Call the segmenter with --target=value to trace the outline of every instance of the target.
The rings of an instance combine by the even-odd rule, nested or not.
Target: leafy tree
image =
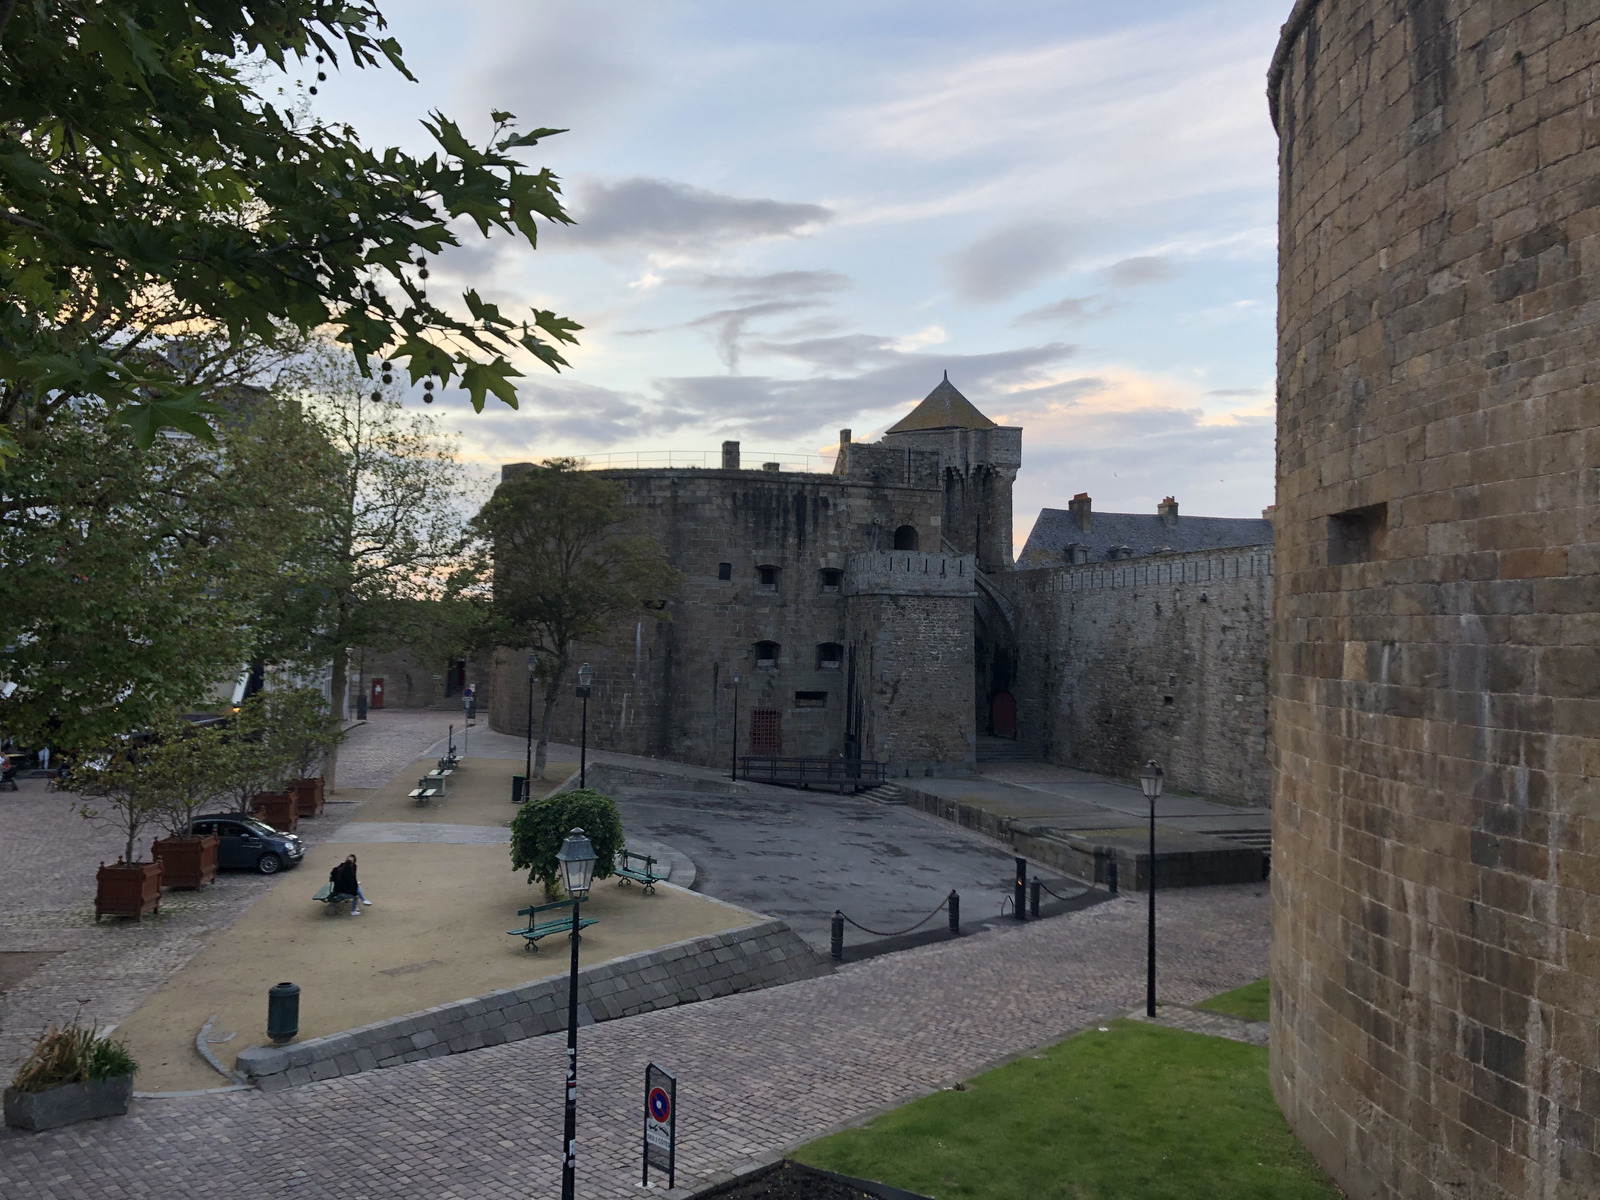
[[[159,798],[158,820],[170,837],[186,836],[190,824],[201,811],[226,793],[231,760],[225,732],[221,725],[192,726],[182,722],[173,722],[162,730],[159,738],[148,748],[144,765],[147,780]]]
[[[332,665],[333,719],[342,717],[352,645],[388,649],[406,643],[419,626],[419,602],[439,596],[462,555],[465,519],[462,471],[453,441],[440,434],[432,417],[402,407],[392,393],[371,388],[348,353],[324,345],[281,385],[281,392],[303,407],[328,448],[326,473],[297,527],[297,540],[278,579],[263,593],[262,656],[269,661]],[[335,771],[330,759],[329,786]]]
[[[243,701],[228,723],[224,740],[224,793],[233,803],[236,811],[247,812],[255,796],[264,792],[279,792],[288,780],[292,767],[289,748],[272,736],[271,713],[266,693],[257,693]]]
[[[263,692],[269,735],[287,762],[287,779],[309,779],[344,736],[338,724],[330,720],[328,701],[319,690],[310,687]]]
[[[160,819],[166,799],[162,782],[151,768],[151,758],[138,741],[119,738],[72,769],[71,784],[81,798],[74,807],[86,819],[111,825],[125,838],[125,845],[119,861],[128,864],[137,863],[136,844],[139,834]]]
[[[453,230],[470,222],[485,237],[495,228],[536,245],[539,218],[567,224],[555,175],[526,168],[516,156],[559,130],[515,131],[513,115],[495,111],[488,141],[479,146],[437,111],[424,124],[439,148],[425,157],[367,147],[348,125],[334,125],[276,106],[257,92],[267,70],[363,68],[389,67],[411,77],[375,3],[313,0],[34,0],[0,4],[0,460],[65,419],[96,410],[117,413],[147,446],[164,426],[207,437],[208,390],[238,370],[237,353],[330,327],[366,372],[371,356],[402,360],[413,381],[457,382],[480,411],[489,392],[515,408],[513,353],[524,352],[555,369],[565,364],[558,350],[579,327],[544,309],[517,321],[469,290],[447,307],[428,297],[426,257],[459,242]]]
[[[529,883],[542,882],[547,901],[558,895],[562,876],[557,854],[566,838],[574,828],[581,828],[594,847],[597,857],[594,873],[596,879],[608,878],[614,873],[616,857],[626,845],[622,822],[615,804],[610,798],[592,788],[557,793],[523,804],[518,810],[511,827],[511,853],[513,870],[527,869]]]
[[[501,484],[472,526],[493,553],[493,607],[502,644],[529,647],[538,654],[545,698],[534,767],[535,778],[543,778],[555,707],[577,643],[608,641],[624,620],[645,615],[657,620],[671,619],[664,606],[681,578],[656,538],[630,532],[631,521],[620,486],[571,459],[551,459]]]

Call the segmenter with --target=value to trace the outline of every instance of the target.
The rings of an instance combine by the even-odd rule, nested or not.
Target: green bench
[[[642,883],[644,894],[654,894],[655,884],[666,880],[667,876],[656,871],[654,857],[624,850],[619,855],[619,861],[615,868],[619,886],[634,881]]]
[[[324,903],[325,907],[324,913],[337,911],[337,905],[346,904],[356,899],[352,894],[334,892],[334,884],[330,881],[325,883],[314,896],[314,900]]]
[[[527,927],[507,931],[509,936],[523,936],[527,948],[537,951],[536,941],[546,936],[562,933],[571,933],[573,924],[570,901],[559,901],[518,910],[518,915],[529,917]],[[565,915],[558,918],[541,922],[538,918],[539,914],[559,910]],[[597,924],[597,918],[581,918],[579,930]]]

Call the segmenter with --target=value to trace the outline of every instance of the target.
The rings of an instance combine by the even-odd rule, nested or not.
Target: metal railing
[[[740,776],[747,780],[804,788],[833,788],[841,792],[847,789],[854,791],[886,782],[886,764],[874,761],[858,761],[830,758],[790,758],[753,756],[740,758]]]
[[[722,455],[720,450],[661,450],[657,451],[613,452],[581,455],[581,462],[585,469],[599,470],[614,469],[683,468],[721,469]],[[742,470],[762,470],[767,463],[777,462],[780,471],[831,474],[836,456],[830,455],[789,451],[766,451],[742,449],[740,457]]]

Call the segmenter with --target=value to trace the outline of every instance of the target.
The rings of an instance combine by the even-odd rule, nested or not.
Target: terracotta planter
[[[4,1114],[7,1125],[26,1130],[42,1131],[92,1119],[126,1113],[131,1099],[133,1075],[112,1079],[66,1084],[40,1092],[25,1092],[8,1087],[4,1094]]]
[[[278,793],[258,793],[252,801],[251,813],[280,832],[295,832],[298,824],[298,805],[294,795],[288,792]]]
[[[182,888],[199,888],[213,881],[216,875],[218,839],[214,834],[201,837],[175,837],[155,841],[152,845],[152,856],[163,865],[163,886]]]
[[[295,797],[298,817],[315,817],[321,815],[324,807],[324,780],[319,777],[292,781],[288,786],[290,794]]]
[[[161,862],[107,865],[102,863],[98,871],[95,910],[96,922],[103,915],[125,916],[140,919],[146,912],[159,912],[163,871]]]

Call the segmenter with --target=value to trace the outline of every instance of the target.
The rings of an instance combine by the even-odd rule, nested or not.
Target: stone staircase
[[[876,803],[886,805],[903,805],[907,803],[904,791],[901,787],[895,784],[886,782],[858,792],[856,797]]]
[[[1029,746],[1014,739],[982,735],[978,736],[976,756],[978,763],[1008,763],[1039,762],[1043,761],[1037,752]]]

